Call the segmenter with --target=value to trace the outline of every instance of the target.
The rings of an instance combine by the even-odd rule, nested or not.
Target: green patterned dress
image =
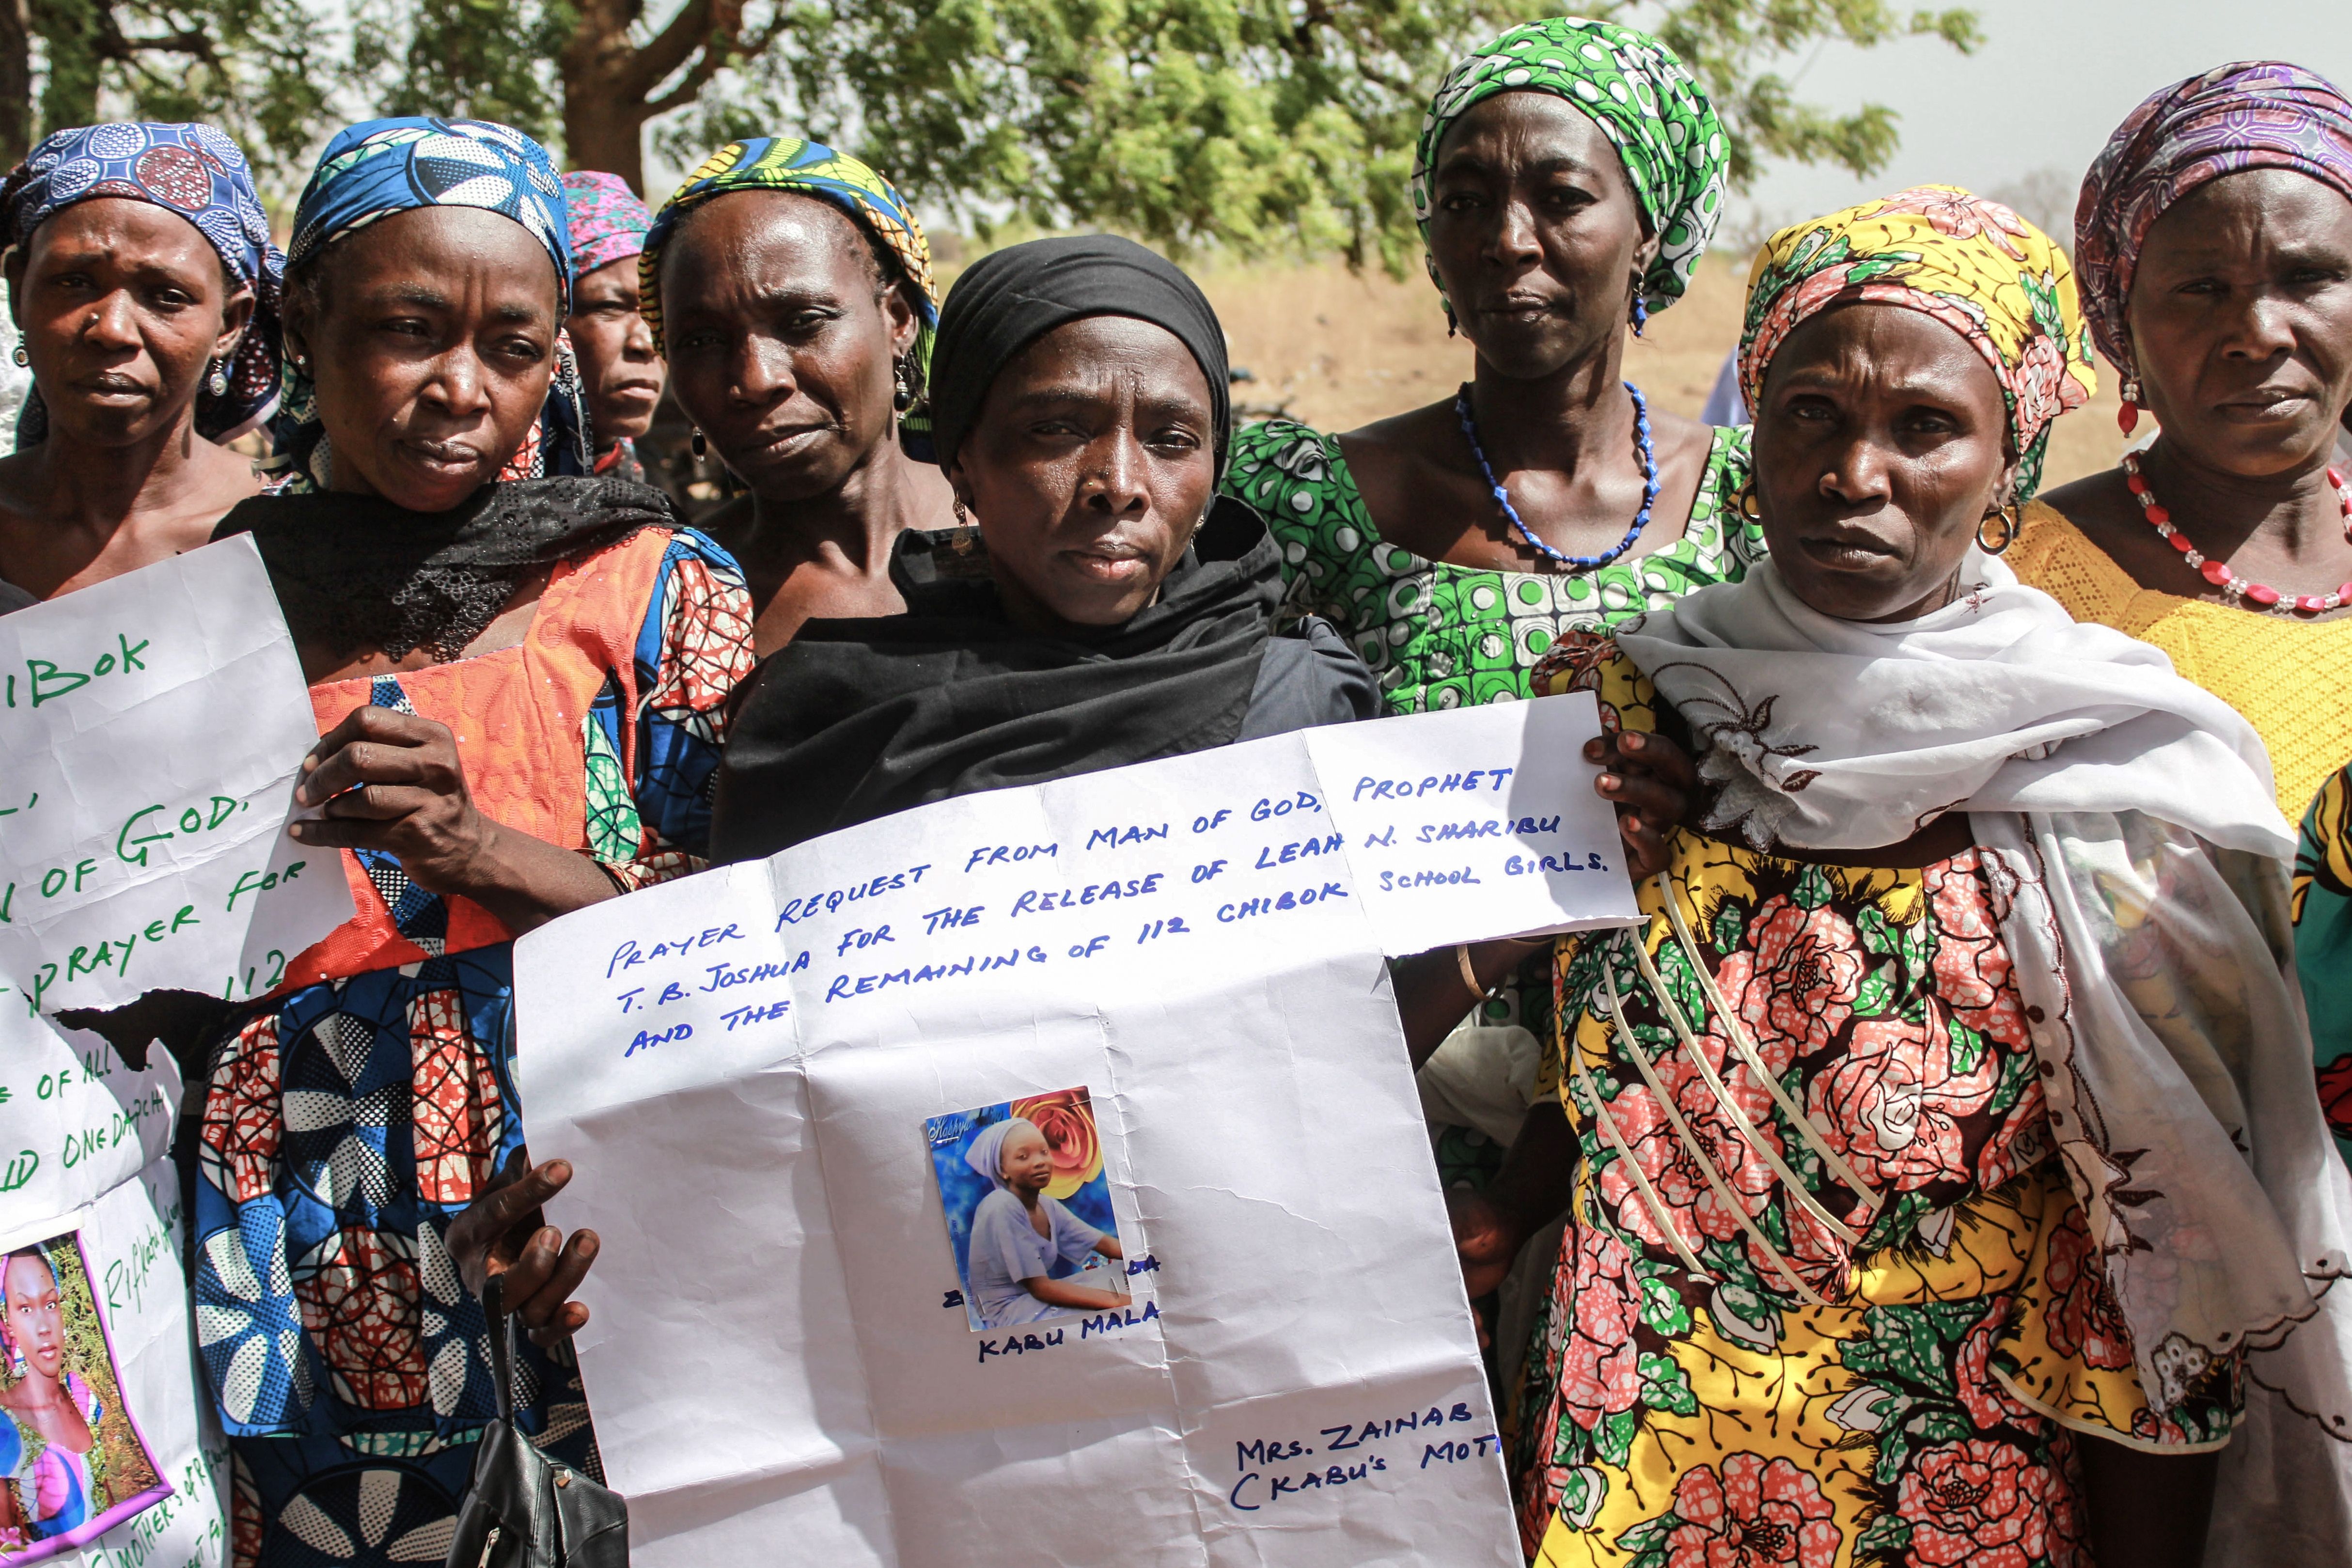
[[[1687,525],[1677,541],[1654,552],[1575,574],[1499,571],[1431,561],[1381,538],[1335,437],[1277,419],[1236,433],[1224,485],[1265,515],[1282,548],[1293,611],[1323,616],[1347,637],[1381,683],[1386,711],[1400,714],[1529,697],[1530,670],[1564,631],[1609,631],[1624,619],[1713,583],[1738,580],[1765,552],[1760,529],[1739,504],[1751,469],[1748,430],[1717,427]],[[1526,1026],[1540,1041],[1550,1037],[1550,985],[1547,962],[1539,958],[1487,1002],[1483,1023]],[[1503,1150],[1474,1129],[1435,1129],[1440,1173],[1446,1186],[1481,1187],[1499,1165]]]
[[[1528,673],[1562,631],[1608,631],[1625,618],[1713,583],[1738,580],[1765,550],[1759,527],[1738,506],[1750,467],[1748,430],[1718,427],[1683,537],[1660,550],[1574,574],[1500,571],[1432,561],[1383,540],[1373,524],[1336,437],[1291,421],[1275,420],[1241,431],[1235,437],[1225,488],[1262,511],[1281,543],[1295,608],[1327,618],[1347,637],[1381,683],[1386,709],[1394,714],[1528,697]]]

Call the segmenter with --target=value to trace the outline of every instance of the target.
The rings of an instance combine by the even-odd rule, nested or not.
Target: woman
[[[1755,528],[1736,503],[1747,479],[1747,437],[1654,409],[1624,377],[1625,333],[1682,297],[1720,216],[1730,147],[1706,95],[1676,56],[1651,35],[1609,23],[1556,16],[1510,29],[1458,62],[1435,94],[1416,144],[1411,195],[1441,304],[1477,353],[1474,378],[1453,398],[1336,437],[1278,420],[1240,434],[1227,487],[1272,520],[1297,603],[1335,622],[1379,678],[1391,713],[1528,697],[1528,671],[1565,629],[1597,629],[1702,584],[1740,577],[1761,548]],[[1394,966],[1399,1005],[1418,1063],[1463,1019],[1507,1031],[1527,1052],[1550,1031],[1547,944],[1505,941],[1426,955]],[[1442,1121],[1433,1126],[1442,1176],[1449,1188],[1484,1185],[1501,1153],[1482,1133]],[[1656,824],[1678,814],[1633,754],[1603,779],[1603,795],[1637,808],[1630,828],[1654,847]],[[1566,1146],[1557,1117],[1538,1104],[1538,1132]],[[1501,1054],[1469,1073],[1483,1081],[1504,1076]],[[1512,1100],[1508,1087],[1490,1081],[1485,1099]]]
[[[972,1213],[966,1269],[976,1309],[989,1329],[1013,1327],[1084,1309],[1104,1310],[1127,1307],[1129,1295],[1051,1275],[1056,1260],[1079,1265],[1097,1255],[1113,1259],[1124,1258],[1118,1237],[1098,1230],[1045,1193],[1055,1174],[1050,1149],[1041,1131],[1025,1118],[1010,1118],[983,1128],[965,1152],[966,1164],[992,1185]]]
[[[1224,339],[1209,301],[1178,268],[1131,240],[1095,236],[1033,241],[988,254],[965,271],[946,303],[931,368],[931,437],[957,500],[975,520],[977,537],[898,542],[893,575],[908,608],[901,615],[809,622],[742,687],[719,778],[712,826],[714,859],[760,858],[830,831],[954,795],[1070,776],[1370,715],[1378,697],[1366,669],[1329,627],[1311,618],[1286,636],[1275,625],[1283,592],[1278,557],[1265,524],[1247,505],[1216,492],[1229,428]],[[584,1306],[562,1300],[577,1282],[569,1245],[522,1255],[504,1277],[566,1332],[587,1321]],[[542,1173],[483,1202],[480,1235],[504,1231],[557,1188]]]
[[[2123,372],[2126,428],[2147,409],[2161,427],[2155,443],[2117,468],[2060,488],[2029,515],[2011,559],[2021,577],[2055,595],[2077,619],[2110,625],[2162,647],[2181,674],[2225,698],[2252,721],[2270,749],[2282,811],[2299,820],[2326,776],[2352,754],[2352,496],[2333,448],[2352,393],[2352,102],[2321,76],[2282,62],[2228,65],[2153,94],[2114,133],[2084,181],[2075,232],[2087,312],[2099,350]]]
[[[565,327],[579,363],[595,452],[593,472],[643,483],[646,475],[634,446],[650,428],[664,386],[666,369],[639,307],[637,262],[653,219],[647,207],[618,175],[584,170],[563,174],[574,282]]]
[[[959,280],[941,321],[930,391],[933,442],[958,503],[977,521],[978,546],[953,549],[910,538],[899,545],[895,574],[907,613],[882,618],[812,621],[747,686],[719,780],[712,848],[724,860],[761,857],[839,827],[972,790],[1038,783],[1370,714],[1377,699],[1361,663],[1318,621],[1294,636],[1274,635],[1282,586],[1276,544],[1254,510],[1214,489],[1225,458],[1228,405],[1224,339],[1210,304],[1183,272],[1141,246],[1106,236],[1014,245],[980,259]]]
[[[2005,207],[1930,187],[1782,230],[1758,262],[1741,347],[1768,560],[1740,584],[1704,591],[1604,638],[1567,638],[1537,681],[1598,691],[1608,725],[1685,729],[1716,792],[1700,826],[1672,834],[1667,871],[1640,887],[1643,925],[1579,949],[1562,969],[1562,1096],[1581,1146],[1568,1240],[1559,1400],[1543,1416],[1546,1510],[1526,1518],[1545,1563],[1691,1561],[2197,1564],[2216,1468],[2252,1376],[2326,1420],[2352,1419],[2336,1295],[2352,1207],[2299,1066],[2305,1041],[2284,969],[2286,833],[2252,728],[2137,641],[2070,618],[1995,558],[2035,481],[2051,419],[2088,395],[2092,375],[2064,256]],[[2316,1375],[2284,1364],[2308,1347]]]
[[[59,1280],[53,1262],[43,1248],[30,1247],[9,1254],[0,1264],[0,1302],[6,1318],[0,1334],[15,1381],[0,1396],[0,1474],[15,1483],[16,1510],[31,1541],[54,1539],[89,1522],[109,1507],[105,1453],[98,1436],[104,1410],[79,1374],[66,1366],[66,1336]]]
[[[756,650],[762,658],[786,644],[806,619],[895,614],[903,605],[888,575],[893,544],[903,531],[951,526],[953,499],[924,449],[921,403],[938,313],[927,241],[908,204],[884,177],[855,159],[812,142],[764,137],[730,144],[704,163],[659,209],[639,263],[643,313],[669,366],[673,395],[697,426],[697,452],[706,439],[751,493],[713,512],[704,525],[742,563],[756,605]]]
[[[288,492],[245,502],[221,527],[255,536],[291,625],[324,737],[306,760],[299,840],[341,863],[358,914],[286,966],[277,986],[217,1048],[198,1137],[194,1234],[202,1356],[234,1458],[234,1555],[238,1563],[411,1562],[440,1551],[482,1426],[495,1413],[478,1274],[513,1261],[575,1279],[595,1243],[581,1236],[559,1255],[545,1233],[475,1205],[497,1172],[529,1169],[510,1079],[512,938],[571,910],[700,868],[724,701],[749,665],[749,605],[732,563],[644,487],[582,475],[587,462],[577,385],[561,334],[571,281],[563,196],[545,152],[525,135],[488,122],[408,119],[359,124],[331,142],[295,215],[285,327],[289,378]],[[523,1428],[568,1462],[595,1468],[587,1415],[573,1368],[526,1346],[517,1395]],[[541,1342],[577,1325],[525,1289],[504,1293]],[[532,1194],[562,1185],[560,1163],[525,1178]]]
[[[270,415],[278,394],[279,259],[240,149],[214,127],[197,124],[115,123],[62,131],[46,139],[0,188],[11,247],[5,265],[12,315],[24,335],[15,353],[36,380],[17,427],[17,450],[0,460],[0,613],[110,578],[203,544],[224,512],[259,489],[249,461],[225,447]]]

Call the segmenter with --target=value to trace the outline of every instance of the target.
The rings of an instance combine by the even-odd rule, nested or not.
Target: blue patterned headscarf
[[[327,146],[299,202],[286,268],[295,273],[339,240],[390,215],[427,206],[466,206],[499,213],[520,224],[540,242],[554,267],[559,283],[558,318],[568,314],[572,282],[568,213],[563,187],[547,151],[532,138],[509,127],[484,121],[409,117],[367,121],[341,131]],[[518,479],[591,472],[586,414],[577,368],[567,336],[559,332],[556,365],[543,415],[499,478]],[[302,489],[323,478],[313,390],[309,374],[288,362],[284,405],[274,432],[295,473],[289,488]]]
[[[232,440],[258,426],[277,406],[280,386],[279,302],[283,259],[275,247],[244,154],[233,140],[211,125],[188,123],[117,122],[59,131],[42,142],[0,186],[0,205],[10,246],[24,246],[39,224],[68,206],[91,198],[118,197],[145,201],[184,217],[212,245],[230,275],[255,291],[254,314],[226,370],[227,390],[215,396],[207,378],[199,386],[194,428],[210,441]],[[37,444],[47,434],[47,412],[37,387],[27,398],[18,426],[19,446]]]

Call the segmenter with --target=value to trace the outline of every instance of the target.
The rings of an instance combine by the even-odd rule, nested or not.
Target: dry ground
[[[1251,369],[1257,380],[1235,388],[1236,401],[1257,406],[1285,405],[1289,415],[1320,429],[1342,430],[1446,396],[1471,373],[1471,353],[1462,339],[1449,339],[1434,289],[1423,278],[1397,282],[1378,272],[1358,277],[1336,261],[1306,266],[1209,267],[1196,273],[1224,322],[1234,364]],[[1738,338],[1745,281],[1745,267],[1713,261],[1703,267],[1689,295],[1649,323],[1644,338],[1629,345],[1628,374],[1655,405],[1696,417],[1727,353]],[[2063,418],[2053,432],[2044,488],[2114,466],[2124,447],[2116,427],[2115,376],[2102,363],[2099,395],[2091,405]]]

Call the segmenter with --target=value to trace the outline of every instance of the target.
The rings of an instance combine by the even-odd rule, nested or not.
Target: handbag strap
[[[488,1338],[500,1421],[512,1430],[515,1415],[512,1394],[513,1318],[503,1307],[503,1276],[493,1276],[488,1282],[483,1302],[488,1321]]]

